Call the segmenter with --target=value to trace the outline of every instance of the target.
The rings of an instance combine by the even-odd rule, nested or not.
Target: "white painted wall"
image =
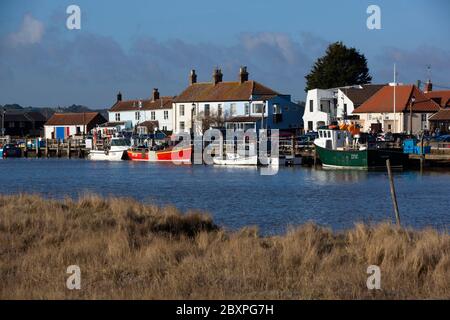
[[[369,132],[371,129],[371,125],[375,123],[382,123],[382,130],[386,132],[389,131],[393,133],[409,133],[410,128],[410,116],[408,111],[404,113],[362,113],[358,114],[360,117],[359,123],[362,127],[362,132]],[[417,134],[423,130],[428,130],[430,127],[429,119],[433,113],[417,113],[413,113],[412,121],[412,125],[413,133]],[[422,114],[423,114],[426,119],[422,122]],[[389,130],[389,125],[391,126],[391,130]]]
[[[222,114],[227,118],[246,115],[245,110],[245,106],[249,104],[249,101],[225,101],[221,102],[202,102],[191,104],[193,103],[173,103],[173,124],[174,132],[181,132],[180,127],[180,122],[184,122],[185,126],[184,132],[190,132],[192,121],[191,113],[192,115],[192,109],[195,108],[195,112],[194,119],[198,118],[196,115],[204,114],[205,109],[205,105],[209,105],[211,115],[217,114],[219,106],[220,104],[222,108]],[[253,106],[259,104],[266,105],[266,102],[262,101],[252,101],[250,108],[250,116],[261,116],[261,112],[253,112]],[[267,106],[265,108],[265,116],[267,116],[268,110]],[[181,112],[182,106],[184,106],[184,116]]]
[[[109,122],[124,121],[131,121],[133,128],[137,124],[146,121],[155,120],[159,122],[159,129],[163,130],[164,126],[167,131],[173,131],[173,119],[172,121],[173,114],[173,108],[167,108],[169,109],[146,110],[136,111],[134,110],[130,111],[126,111],[114,112],[110,111],[108,112]],[[120,114],[120,120],[116,120],[116,114]],[[156,113],[155,114],[155,118],[152,117],[152,112]],[[167,117],[165,117],[164,111],[167,111]],[[137,115],[138,112],[139,118]]]
[[[337,117],[334,111],[335,107],[333,101],[335,97],[335,89],[314,89],[307,92],[305,110],[303,117],[305,131],[312,129],[312,131],[317,131],[317,127],[322,123],[325,125],[329,125],[332,118]],[[330,113],[321,111],[320,105],[321,101],[330,101]],[[307,127],[312,121],[312,128]],[[311,100],[312,102],[312,111],[311,108]]]
[[[54,135],[56,139],[56,127],[64,127],[66,132],[67,129],[66,128],[69,127],[69,136],[75,135],[77,132],[77,127],[79,127],[80,133],[83,134],[86,127],[84,125],[80,124],[81,125],[60,125],[56,126],[50,125],[44,125],[44,135],[46,139],[50,139],[52,138],[52,134],[53,132],[55,133]]]
[[[340,89],[338,89],[337,96],[337,118],[339,119],[343,119],[344,117],[344,104],[348,105],[347,106],[347,116],[348,116],[352,115],[354,108],[354,103],[346,96],[344,91]]]

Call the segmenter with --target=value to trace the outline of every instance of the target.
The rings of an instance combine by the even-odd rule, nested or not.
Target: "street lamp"
[[[412,128],[412,122],[413,124],[412,117],[412,111],[413,105],[415,102],[415,97],[413,96],[410,101],[410,118],[409,116],[410,124],[410,135],[412,136],[413,133]]]

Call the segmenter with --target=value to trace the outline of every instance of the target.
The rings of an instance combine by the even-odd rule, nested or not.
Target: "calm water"
[[[356,222],[373,222],[393,218],[393,213],[386,173],[380,172],[316,170],[302,167],[282,168],[276,176],[262,176],[255,168],[229,168],[210,166],[177,166],[169,164],[154,164],[125,161],[119,162],[96,162],[85,160],[44,159],[0,159],[0,193],[30,192],[58,198],[68,195],[74,197],[86,192],[92,192],[103,195],[131,196],[141,201],[155,203],[160,205],[173,204],[183,210],[194,208],[206,210],[212,214],[216,222],[230,229],[251,225],[258,225],[263,233],[280,233],[288,226],[311,221],[338,229],[350,227]],[[423,174],[409,171],[394,173],[401,218],[404,224],[416,227],[434,226],[447,231],[450,225],[450,172],[427,172]]]

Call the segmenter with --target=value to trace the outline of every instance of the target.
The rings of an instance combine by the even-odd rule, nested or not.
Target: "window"
[[[135,112],[135,120],[140,120],[140,112]]]
[[[164,119],[167,120],[169,116],[169,112],[167,111],[168,110],[164,111]]]
[[[253,110],[251,111],[254,113],[263,113],[263,108],[265,109],[263,104],[259,103],[255,104],[253,104],[252,107]]]
[[[236,105],[235,103],[231,103],[230,106],[230,112],[231,116],[235,115],[236,113]]]
[[[179,126],[180,130],[185,130],[185,122],[184,121],[180,121]]]
[[[313,112],[313,100],[310,100],[309,103],[309,108],[310,112]]]
[[[163,131],[167,131],[167,126],[163,126],[162,129]]]
[[[219,117],[222,116],[222,105],[220,104],[218,104],[218,115]]]
[[[313,121],[308,121],[308,130],[311,131],[313,130]]]
[[[390,131],[392,129],[392,125],[390,124],[388,124],[388,130]]]
[[[120,121],[120,113],[116,113],[115,115],[115,119],[116,121]]]
[[[427,120],[427,114],[421,114],[421,120],[422,122],[426,122]]]
[[[151,114],[151,120],[155,120],[156,118],[155,111],[152,111]]]
[[[204,114],[206,117],[210,115],[210,106],[209,104],[205,104],[204,107]]]
[[[76,128],[76,133],[78,136],[81,132],[81,129],[78,125]]]
[[[278,104],[274,104],[273,107],[273,113],[276,114],[280,114],[282,113],[282,109]]]
[[[319,137],[322,138],[323,138],[323,133],[320,129],[319,131]]]
[[[179,112],[180,116],[184,116],[185,114],[185,110],[184,105],[180,105],[180,109]]]
[[[328,138],[331,138],[331,132],[330,131],[326,131],[328,132]]]
[[[346,116],[347,112],[347,105],[345,102],[343,106],[344,110],[344,113]]]
[[[245,106],[245,115],[249,115],[250,113],[250,107],[249,103],[246,103]]]

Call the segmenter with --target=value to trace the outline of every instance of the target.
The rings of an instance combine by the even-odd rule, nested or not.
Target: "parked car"
[[[442,135],[435,138],[434,137],[434,141],[439,142],[450,142],[450,134],[445,134],[447,135]]]
[[[22,151],[21,153],[21,148],[14,144],[7,144],[3,146],[3,157],[6,158],[17,157],[21,157]]]

